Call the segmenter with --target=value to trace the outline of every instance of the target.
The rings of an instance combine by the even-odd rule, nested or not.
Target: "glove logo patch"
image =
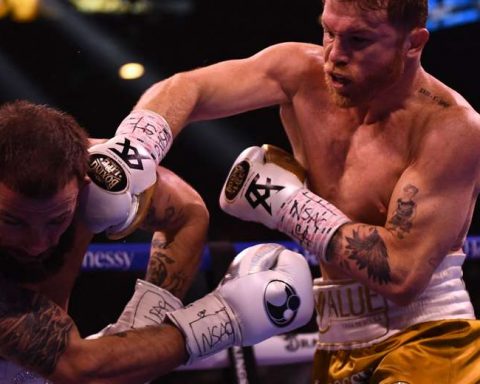
[[[285,327],[292,323],[295,318],[301,303],[300,298],[296,293],[295,289],[292,286],[285,282],[280,280],[271,280],[268,284],[265,290],[264,297],[264,303],[266,312],[268,317],[273,324],[279,327]]]
[[[242,161],[236,165],[232,170],[229,176],[225,186],[225,195],[227,200],[231,201],[236,198],[236,197],[242,188],[244,184],[250,169],[250,164],[246,161]]]
[[[130,140],[125,138],[124,142],[115,143],[123,147],[122,151],[119,151],[116,147],[108,148],[113,152],[117,154],[128,166],[129,168],[138,170],[142,170],[144,169],[142,160],[150,159],[148,156],[141,155],[136,147],[132,145]]]
[[[271,205],[268,202],[272,191],[280,192],[285,186],[275,185],[271,184],[271,178],[267,177],[266,180],[266,184],[262,184],[256,183],[260,177],[259,173],[253,179],[248,188],[245,194],[246,199],[253,209],[260,205],[271,215],[272,215]]]
[[[127,178],[121,166],[116,161],[109,157],[101,154],[91,154],[89,160],[89,167],[87,174],[94,183],[101,188],[110,192],[121,192],[127,188]]]

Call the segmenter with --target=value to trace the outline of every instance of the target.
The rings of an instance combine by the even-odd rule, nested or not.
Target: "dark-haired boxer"
[[[323,46],[288,42],[271,46],[248,58],[227,61],[175,75],[152,86],[141,97],[135,108],[152,110],[167,120],[175,135],[190,122],[224,117],[277,104],[295,159],[306,172],[306,180],[296,178],[285,164],[292,162],[272,149],[250,148],[240,156],[222,194],[221,203],[226,211],[242,219],[257,221],[288,234],[318,256],[323,278],[315,284],[320,340],[315,360],[314,378],[318,383],[391,382],[480,383],[479,356],[479,327],[461,277],[461,267],[465,257],[461,249],[471,221],[480,186],[480,116],[462,96],[425,71],[421,64],[422,51],[429,38],[426,22],[428,7],[427,0],[398,1],[325,0],[320,22],[323,28]]]
[[[177,176],[158,165],[171,141],[168,125],[150,112],[134,112],[123,121],[112,139],[89,146],[86,133],[71,116],[45,106],[19,101],[0,106],[0,357],[0,383],[16,383],[143,383],[167,372],[181,364],[192,362],[234,345],[249,345],[305,324],[314,312],[310,270],[303,257],[272,243],[248,248],[236,257],[225,279],[213,292],[184,308],[179,298],[184,293],[196,271],[208,224],[208,213],[202,200],[197,193]],[[118,320],[100,336],[83,339],[67,312],[69,297],[88,245],[95,233],[106,232],[113,240],[125,236],[137,228],[146,228],[165,238],[165,245],[159,246],[154,239],[147,281],[138,280],[133,296]],[[272,320],[279,311],[289,324],[276,325]],[[159,273],[159,263],[165,262],[168,257],[168,268]],[[274,303],[274,309],[268,309],[267,303]]]

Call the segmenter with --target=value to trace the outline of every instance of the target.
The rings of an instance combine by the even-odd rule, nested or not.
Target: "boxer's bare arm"
[[[152,242],[149,262],[147,270],[146,280],[169,291],[181,299],[191,284],[197,272],[205,244],[209,220],[209,213],[200,195],[190,186],[175,174],[160,165],[157,170],[158,177],[156,190],[150,210],[142,225],[143,229],[154,232]]]
[[[282,43],[268,48],[246,59],[230,60],[194,70],[177,74],[150,87],[139,100],[135,108],[150,109],[160,114],[167,120],[175,136],[189,122],[223,117],[267,106],[288,103],[300,84],[302,71],[307,70],[310,65],[323,59],[321,46],[301,43]]]
[[[163,167],[159,166],[157,170],[157,185],[151,206],[147,215],[140,228],[153,233],[150,251],[150,257],[147,269],[146,280],[169,291],[179,298],[183,298],[191,284],[197,272],[205,244],[209,221],[209,213],[200,195],[189,185],[174,173]],[[106,142],[106,139],[90,139],[92,145]]]
[[[89,138],[89,146],[93,146],[99,144],[101,144],[107,141],[108,141],[108,139],[102,138]]]
[[[152,378],[166,373],[186,361],[187,356],[183,337],[177,329],[171,326],[151,327],[147,329],[131,331],[114,336],[107,336],[97,340],[85,340],[80,338],[77,328],[66,312],[42,295],[0,281],[0,352],[1,356],[45,377],[56,383],[114,383],[123,384],[142,383]]]
[[[390,201],[386,224],[382,227],[357,223],[347,224],[340,228],[333,238],[329,246],[329,261],[354,278],[365,283],[386,297],[400,304],[407,304],[426,287],[434,271],[447,253],[461,247],[461,240],[471,219],[474,200],[479,193],[480,159],[480,121],[476,112],[457,109],[451,113],[439,114],[435,121],[429,122],[436,127],[419,142],[410,164],[398,180]]]

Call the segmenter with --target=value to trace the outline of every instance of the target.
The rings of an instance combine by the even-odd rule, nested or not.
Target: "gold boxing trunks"
[[[427,288],[414,302],[406,306],[397,306],[363,285],[355,282],[327,282],[316,278],[314,285],[319,333],[319,340],[314,360],[313,380],[315,384],[358,384],[363,383],[380,384],[480,384],[480,321],[475,320],[473,308],[462,279],[461,267],[465,258],[464,253],[448,254],[435,272]]]

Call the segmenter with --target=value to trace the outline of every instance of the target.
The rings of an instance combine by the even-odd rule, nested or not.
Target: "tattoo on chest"
[[[397,208],[393,216],[387,223],[386,228],[393,233],[400,239],[402,239],[411,231],[413,224],[413,219],[415,216],[417,205],[414,199],[418,192],[418,188],[411,184],[408,184],[403,190],[403,196],[397,199]]]
[[[174,267],[175,260],[167,255],[164,250],[166,249],[168,245],[166,241],[161,241],[154,239],[152,242],[152,249],[146,275],[146,280],[156,285],[168,290],[175,295],[179,295],[183,290],[185,284],[186,278],[185,274],[180,271],[176,271],[170,274],[168,266]]]
[[[345,237],[347,243],[345,247],[348,259],[353,260],[359,270],[366,269],[368,278],[381,285],[391,282],[390,268],[389,264],[387,248],[383,240],[379,234],[376,228],[364,225],[359,227],[359,229],[354,229],[351,237]]]
[[[20,363],[20,364],[46,375],[53,373],[59,359],[67,347],[69,334],[74,325],[72,319],[62,310],[44,297],[29,291],[12,288],[8,288],[0,294],[0,349],[4,357]],[[2,283],[1,288],[5,288]]]
[[[451,106],[451,104],[446,101],[441,97],[433,94],[428,90],[424,88],[420,88],[419,93],[427,97],[433,101],[440,106],[445,107],[445,108]]]

